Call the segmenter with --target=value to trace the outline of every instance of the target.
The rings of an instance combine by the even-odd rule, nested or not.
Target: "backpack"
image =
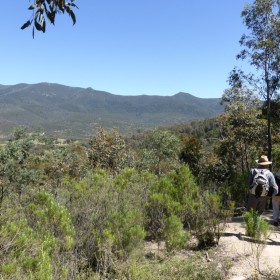
[[[268,170],[260,169],[255,169],[256,173],[253,179],[253,182],[251,186],[250,192],[257,197],[266,196],[268,195],[269,189],[270,188],[268,179],[266,174],[270,171]]]

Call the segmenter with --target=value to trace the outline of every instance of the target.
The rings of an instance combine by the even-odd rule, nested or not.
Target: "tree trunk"
[[[267,138],[268,158],[271,162],[272,156],[272,144],[271,125],[271,91],[269,75],[268,68],[268,62],[269,58],[267,52],[266,54],[265,73],[266,92],[267,110]]]
[[[271,125],[271,103],[270,92],[270,88],[268,82],[267,83],[267,132],[268,138],[267,142],[268,146],[268,158],[271,162],[272,156],[272,142]]]
[[[267,120],[268,122],[267,127],[268,131],[267,129],[268,137],[268,159],[271,160],[272,160],[272,141],[271,124],[271,116],[270,107],[271,101],[269,97],[267,108]]]

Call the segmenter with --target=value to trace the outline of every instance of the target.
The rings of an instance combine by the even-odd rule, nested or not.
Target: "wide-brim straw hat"
[[[272,162],[268,160],[267,156],[263,155],[257,160],[256,159],[256,163],[258,163],[260,165],[267,165],[272,164]]]

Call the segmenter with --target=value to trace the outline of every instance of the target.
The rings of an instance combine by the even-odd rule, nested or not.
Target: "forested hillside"
[[[20,84],[8,86],[0,86],[0,133],[4,136],[12,132],[13,127],[21,125],[27,126],[33,130],[41,129],[47,133],[56,135],[63,138],[85,139],[95,132],[98,127],[109,128],[115,128],[124,133],[132,133],[138,130],[144,130],[166,125],[171,125],[180,123],[184,123],[191,120],[202,119],[215,116],[223,111],[223,107],[218,98],[198,98],[187,93],[178,93],[172,96],[150,96],[146,95],[136,96],[125,96],[115,95],[107,92],[95,90],[91,88],[85,88],[71,87],[57,84],[43,83],[38,84]]]

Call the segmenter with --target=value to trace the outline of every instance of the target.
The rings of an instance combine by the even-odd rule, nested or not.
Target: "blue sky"
[[[246,31],[240,15],[244,6],[250,0],[117,0],[75,0],[80,9],[75,11],[78,22],[73,26],[70,17],[66,15],[58,15],[55,26],[47,25],[47,30],[45,34],[37,32],[33,41],[31,28],[20,30],[21,25],[28,20],[31,14],[28,8],[32,1],[26,0],[10,0],[1,2],[0,32],[1,38],[1,51],[0,84],[9,85],[20,83],[29,83],[48,82],[106,91],[120,95],[173,95],[179,92],[187,92],[195,96],[205,98],[221,97],[224,90],[228,87],[227,80],[230,71],[236,66],[240,66],[240,62],[236,61],[236,55],[241,49],[239,42],[241,35]]]

